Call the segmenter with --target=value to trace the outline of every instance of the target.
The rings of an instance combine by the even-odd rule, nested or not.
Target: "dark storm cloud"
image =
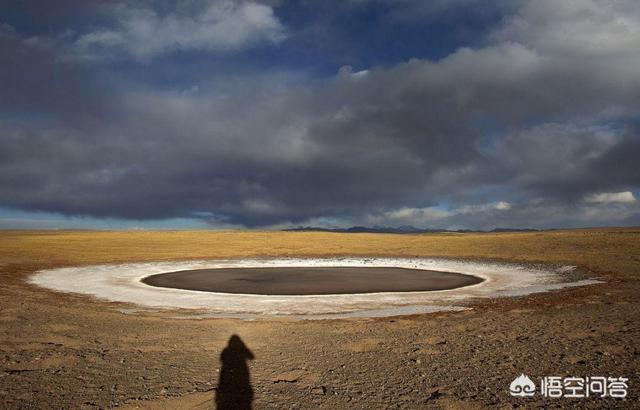
[[[113,54],[113,47],[127,51],[117,55],[135,65],[141,55],[152,72],[155,60],[178,51],[183,47],[155,45],[151,53],[140,51],[141,44],[108,43],[109,38],[132,35],[130,25],[117,23],[67,37],[24,36],[5,24],[0,34],[2,61],[9,62],[0,67],[0,205],[27,210],[42,210],[67,214],[140,219],[190,217],[254,226],[311,221],[321,218],[364,223],[410,223],[431,226],[484,227],[488,225],[564,225],[637,220],[638,201],[585,201],[590,194],[634,191],[640,184],[636,159],[640,153],[640,138],[633,122],[640,114],[640,55],[638,51],[640,12],[633,2],[583,1],[562,8],[552,1],[526,2],[491,32],[482,47],[460,49],[439,60],[415,59],[404,63],[357,72],[345,67],[332,78],[290,80],[295,74],[264,73],[249,76],[231,73],[212,73],[210,80],[184,89],[167,89],[131,82],[113,72],[114,60],[87,59],[80,39],[95,32],[103,47],[92,52]],[[184,40],[190,49],[213,54],[221,51],[205,42],[209,34],[185,38],[192,20],[182,17],[175,31],[166,31],[158,41]],[[273,15],[260,8],[249,38],[276,32],[296,35],[277,21],[277,6]],[[234,42],[233,47],[255,48],[254,40]],[[434,206],[443,202],[452,204],[448,211]]]
[[[518,140],[519,148],[512,147],[510,161],[503,161],[501,165],[512,164],[501,171],[507,173],[515,168],[520,168],[526,164],[530,174],[521,174],[519,182],[522,187],[528,189],[532,194],[563,199],[567,201],[577,201],[590,192],[613,192],[632,191],[640,185],[640,175],[635,159],[640,151],[640,133],[636,127],[631,126],[616,133],[601,127],[581,129],[544,129],[534,132],[535,141],[526,141]],[[539,135],[540,131],[544,131],[544,135]]]

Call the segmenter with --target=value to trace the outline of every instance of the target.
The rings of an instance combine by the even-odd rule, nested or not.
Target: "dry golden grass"
[[[434,256],[496,259],[577,264],[583,267],[603,272],[640,273],[640,228],[608,228],[522,233],[421,234],[417,235],[371,234],[348,234],[313,232],[219,231],[0,231],[0,265],[65,265],[162,260],[286,256],[376,255],[381,256]]]

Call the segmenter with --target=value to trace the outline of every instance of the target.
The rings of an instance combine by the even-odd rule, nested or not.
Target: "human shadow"
[[[248,410],[252,409],[253,391],[250,381],[250,375],[247,361],[255,359],[253,353],[249,350],[240,337],[234,334],[230,338],[227,345],[223,350],[220,356],[220,360],[222,365],[219,376],[218,386],[215,397],[216,407],[217,410]]]

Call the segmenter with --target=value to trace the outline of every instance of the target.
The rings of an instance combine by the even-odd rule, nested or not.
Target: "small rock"
[[[325,386],[316,386],[311,389],[311,393],[313,394],[322,395],[326,394],[326,390]]]
[[[568,358],[567,356],[567,361],[571,364],[586,364],[586,360],[582,358],[574,356],[569,356]]]
[[[432,345],[439,345],[446,344],[447,342],[445,338],[440,336],[433,336],[435,337],[430,337],[425,340],[426,343]]]
[[[447,394],[447,390],[446,387],[445,387],[438,386],[427,389],[426,394],[427,400],[430,400],[437,399]]]

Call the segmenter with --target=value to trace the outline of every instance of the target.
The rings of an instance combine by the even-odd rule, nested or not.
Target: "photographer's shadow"
[[[221,353],[220,360],[222,365],[219,376],[219,380],[215,398],[216,408],[219,410],[225,410],[229,409],[238,410],[252,409],[253,391],[250,381],[250,375],[248,365],[248,360],[253,360],[254,356],[238,335],[232,335],[229,340],[228,344]]]

